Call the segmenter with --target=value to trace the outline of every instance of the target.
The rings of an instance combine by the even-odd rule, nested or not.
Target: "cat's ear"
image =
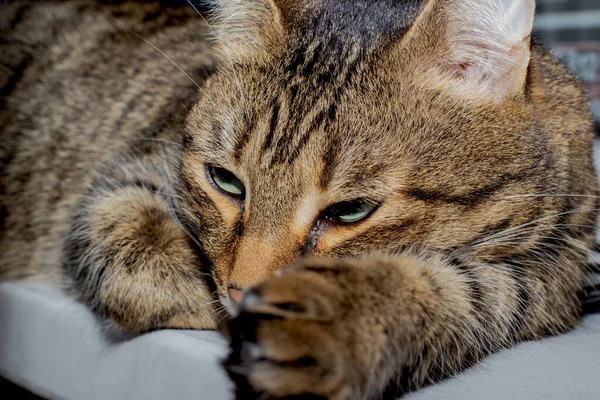
[[[213,29],[217,37],[217,45],[216,49],[224,60],[235,63],[241,63],[251,60],[258,60],[265,57],[281,44],[284,34],[282,13],[279,4],[282,0],[219,0],[214,2],[214,7],[216,19]]]
[[[432,46],[418,46],[432,62],[424,65],[435,65],[434,71],[441,84],[457,93],[471,98],[476,97],[501,102],[510,97],[523,93],[530,59],[530,40],[535,10],[535,0],[431,0],[413,27],[414,33],[412,40],[419,40],[420,33],[426,32]]]

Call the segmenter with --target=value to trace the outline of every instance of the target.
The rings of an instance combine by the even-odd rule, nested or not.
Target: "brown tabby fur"
[[[5,279],[50,279],[61,283],[89,307],[128,330],[141,332],[159,328],[213,329],[223,318],[223,308],[214,309],[214,298],[233,309],[227,289],[248,290],[237,316],[229,324],[232,352],[226,364],[242,398],[255,396],[270,399],[301,395],[333,399],[391,398],[464,369],[485,355],[518,342],[569,331],[580,317],[580,294],[595,236],[599,193],[591,156],[592,125],[582,88],[555,59],[538,46],[514,49],[527,75],[508,70],[502,82],[511,90],[499,101],[478,88],[466,86],[437,68],[451,53],[444,35],[453,4],[472,0],[398,2],[402,13],[355,11],[353,0],[339,0],[346,8],[333,8],[334,0],[222,0],[220,25],[210,29],[193,9],[142,3],[70,1],[3,5],[0,15],[0,86],[3,98],[0,113],[1,198],[0,275]],[[334,223],[320,214],[331,204],[361,198],[380,205],[366,220],[349,225]],[[247,186],[245,202],[222,195],[206,175],[207,163],[232,171]],[[210,45],[214,33],[220,40],[211,52]],[[217,72],[204,81],[218,59]]]

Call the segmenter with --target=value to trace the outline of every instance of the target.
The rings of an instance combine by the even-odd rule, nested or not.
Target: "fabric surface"
[[[0,375],[48,399],[65,400],[152,400],[156,399],[191,400],[232,400],[231,386],[219,364],[227,351],[226,342],[215,332],[180,331],[166,330],[138,336],[128,336],[110,329],[83,306],[66,297],[55,288],[39,284],[15,282],[0,284]],[[526,342],[485,359],[481,364],[443,382],[406,396],[407,400],[460,399],[522,400],[551,399],[589,400],[598,398],[600,391],[600,314],[586,317],[578,329],[568,334],[535,342]],[[600,143],[595,144],[596,155],[600,155]]]
[[[23,283],[2,283],[0,287],[0,375],[47,399],[66,400],[137,400],[166,399],[223,400],[231,398],[229,382],[219,366],[219,361],[226,355],[226,343],[217,333],[192,331],[159,331],[139,336],[128,336],[109,330],[99,322],[87,308],[74,302],[52,287]]]
[[[226,342],[216,332],[174,331],[161,331],[139,336],[127,336],[106,330],[84,306],[74,303],[52,287],[23,283],[5,283],[0,285],[0,375],[48,399],[67,400],[151,400],[156,399],[191,400],[232,400],[231,387],[219,365],[220,360],[226,353]],[[513,399],[517,400],[554,399],[593,400],[600,392],[600,314],[586,317],[578,329],[566,335],[523,344],[488,358],[479,365],[449,380],[407,396],[408,400],[456,399]]]

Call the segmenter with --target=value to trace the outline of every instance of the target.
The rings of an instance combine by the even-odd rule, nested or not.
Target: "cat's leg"
[[[122,157],[110,163],[106,169],[97,175],[79,204],[64,246],[65,261],[64,265],[67,284],[77,297],[102,316],[108,317],[125,329],[138,332],[159,328],[178,328],[213,329],[215,324],[212,318],[214,309],[211,293],[205,281],[206,272],[190,238],[176,222],[170,212],[168,193],[161,157],[149,155]]]
[[[238,398],[276,399],[304,395],[308,398],[349,399],[395,398],[399,394],[438,380],[466,368],[487,354],[519,341],[567,331],[576,325],[579,317],[578,291],[581,287],[582,273],[579,266],[559,257],[554,264],[545,265],[531,259],[498,261],[494,264],[483,264],[432,254],[420,254],[365,260],[307,260],[250,290],[244,298],[239,316],[230,323],[232,353],[225,364],[238,387]]]

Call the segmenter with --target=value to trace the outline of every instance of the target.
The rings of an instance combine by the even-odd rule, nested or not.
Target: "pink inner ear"
[[[499,103],[509,96],[522,92],[529,61],[529,40],[533,24],[534,0],[453,0],[443,4],[447,27],[445,41],[450,54],[443,62],[442,71],[447,71],[455,78],[460,78],[465,87],[456,89],[466,94],[478,92],[479,96],[491,98]]]

